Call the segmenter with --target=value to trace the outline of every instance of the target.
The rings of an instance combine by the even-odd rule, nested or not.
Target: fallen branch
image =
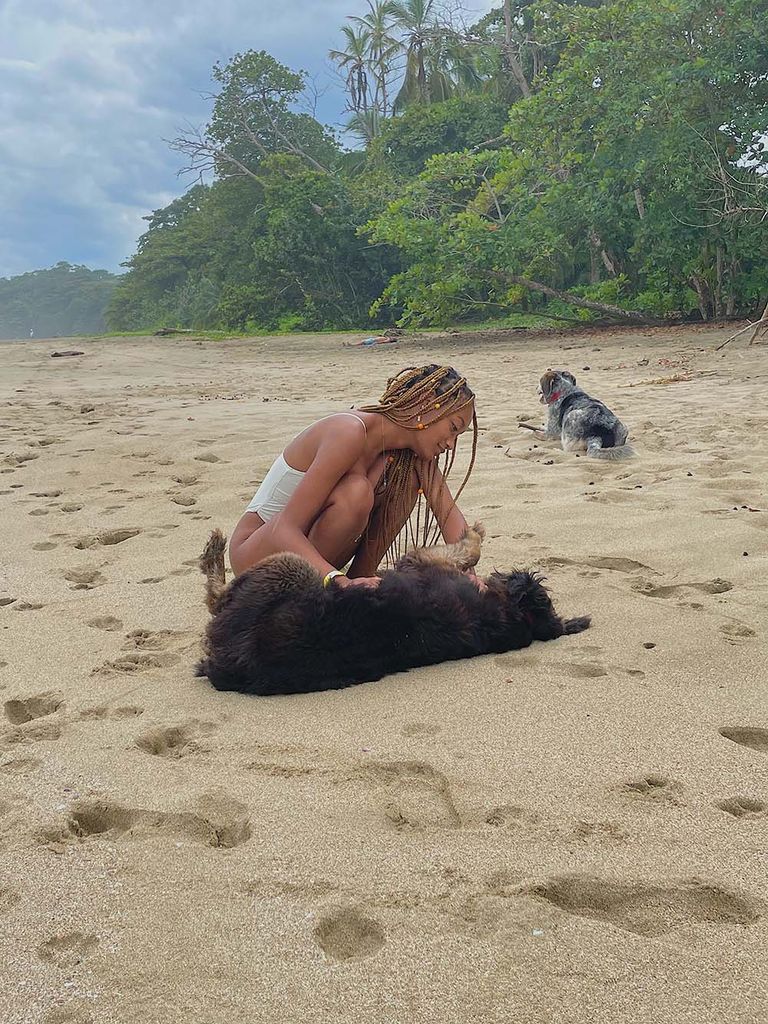
[[[584,299],[571,293],[559,291],[539,282],[515,275],[511,275],[498,271],[490,271],[490,275],[512,284],[520,285],[534,291],[537,291],[575,306],[606,314],[613,318],[636,323],[646,324],[656,322],[648,319],[643,313],[608,304],[599,303]]]
[[[189,334],[193,333],[192,329],[184,329],[163,327],[154,332],[154,336],[166,336],[180,334]]]
[[[763,325],[768,326],[768,302],[759,320],[750,323],[744,328],[730,336],[725,341],[715,348],[715,351],[719,351],[723,348],[730,342],[734,340],[751,329],[753,329],[753,333],[748,344],[749,346],[753,345],[756,340],[758,333],[763,329]]]

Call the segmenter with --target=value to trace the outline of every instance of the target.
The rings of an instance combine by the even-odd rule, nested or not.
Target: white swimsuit
[[[283,510],[307,472],[294,469],[288,464],[282,452],[275,460],[245,511],[257,513],[265,523]],[[363,419],[354,413],[346,413],[342,412],[331,415],[350,415],[362,424],[367,436],[367,428]]]

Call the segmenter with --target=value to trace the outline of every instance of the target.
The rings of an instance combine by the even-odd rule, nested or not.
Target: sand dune
[[[334,336],[220,342],[139,338],[76,342],[83,356],[51,360],[61,341],[3,344],[0,416],[0,953],[0,1016],[6,1024],[341,1022],[500,1024],[751,1022],[764,1018],[768,937],[768,760],[766,347],[713,349],[729,331],[677,329],[585,334],[441,335],[377,349],[350,349]],[[219,694],[193,675],[205,613],[196,558],[212,526],[230,530],[282,444],[316,416],[376,398],[393,370],[435,359],[458,365],[476,389],[481,430],[477,466],[461,505],[489,531],[480,569],[534,567],[544,571],[563,615],[592,614],[590,632],[518,652],[416,671],[336,693],[268,699]],[[534,389],[548,366],[565,367],[629,423],[636,460],[604,464],[567,454],[516,426],[542,417]]]

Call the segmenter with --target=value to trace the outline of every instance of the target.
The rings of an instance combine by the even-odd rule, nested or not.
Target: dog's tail
[[[226,588],[226,575],[224,555],[227,539],[220,530],[214,529],[199,559],[199,567],[207,579],[206,586],[206,604],[212,616],[218,611],[221,598]]]
[[[612,447],[602,447],[602,438],[594,436],[587,439],[587,457],[612,461],[621,460],[633,457],[637,454],[630,444],[624,444]]]

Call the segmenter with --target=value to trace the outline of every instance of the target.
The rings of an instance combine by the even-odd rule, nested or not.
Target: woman
[[[391,379],[379,403],[351,412],[334,414],[317,421],[292,440],[275,462],[236,527],[230,542],[230,560],[236,575],[276,552],[291,551],[303,557],[323,574],[325,586],[378,585],[376,571],[384,556],[396,557],[408,543],[433,544],[440,533],[448,544],[459,540],[467,525],[444,481],[451,468],[459,435],[473,425],[473,446],[469,469],[457,494],[461,492],[474,464],[477,430],[473,392],[454,368],[434,365],[405,369]],[[416,523],[410,517],[418,502]],[[339,571],[351,561],[347,574]]]

